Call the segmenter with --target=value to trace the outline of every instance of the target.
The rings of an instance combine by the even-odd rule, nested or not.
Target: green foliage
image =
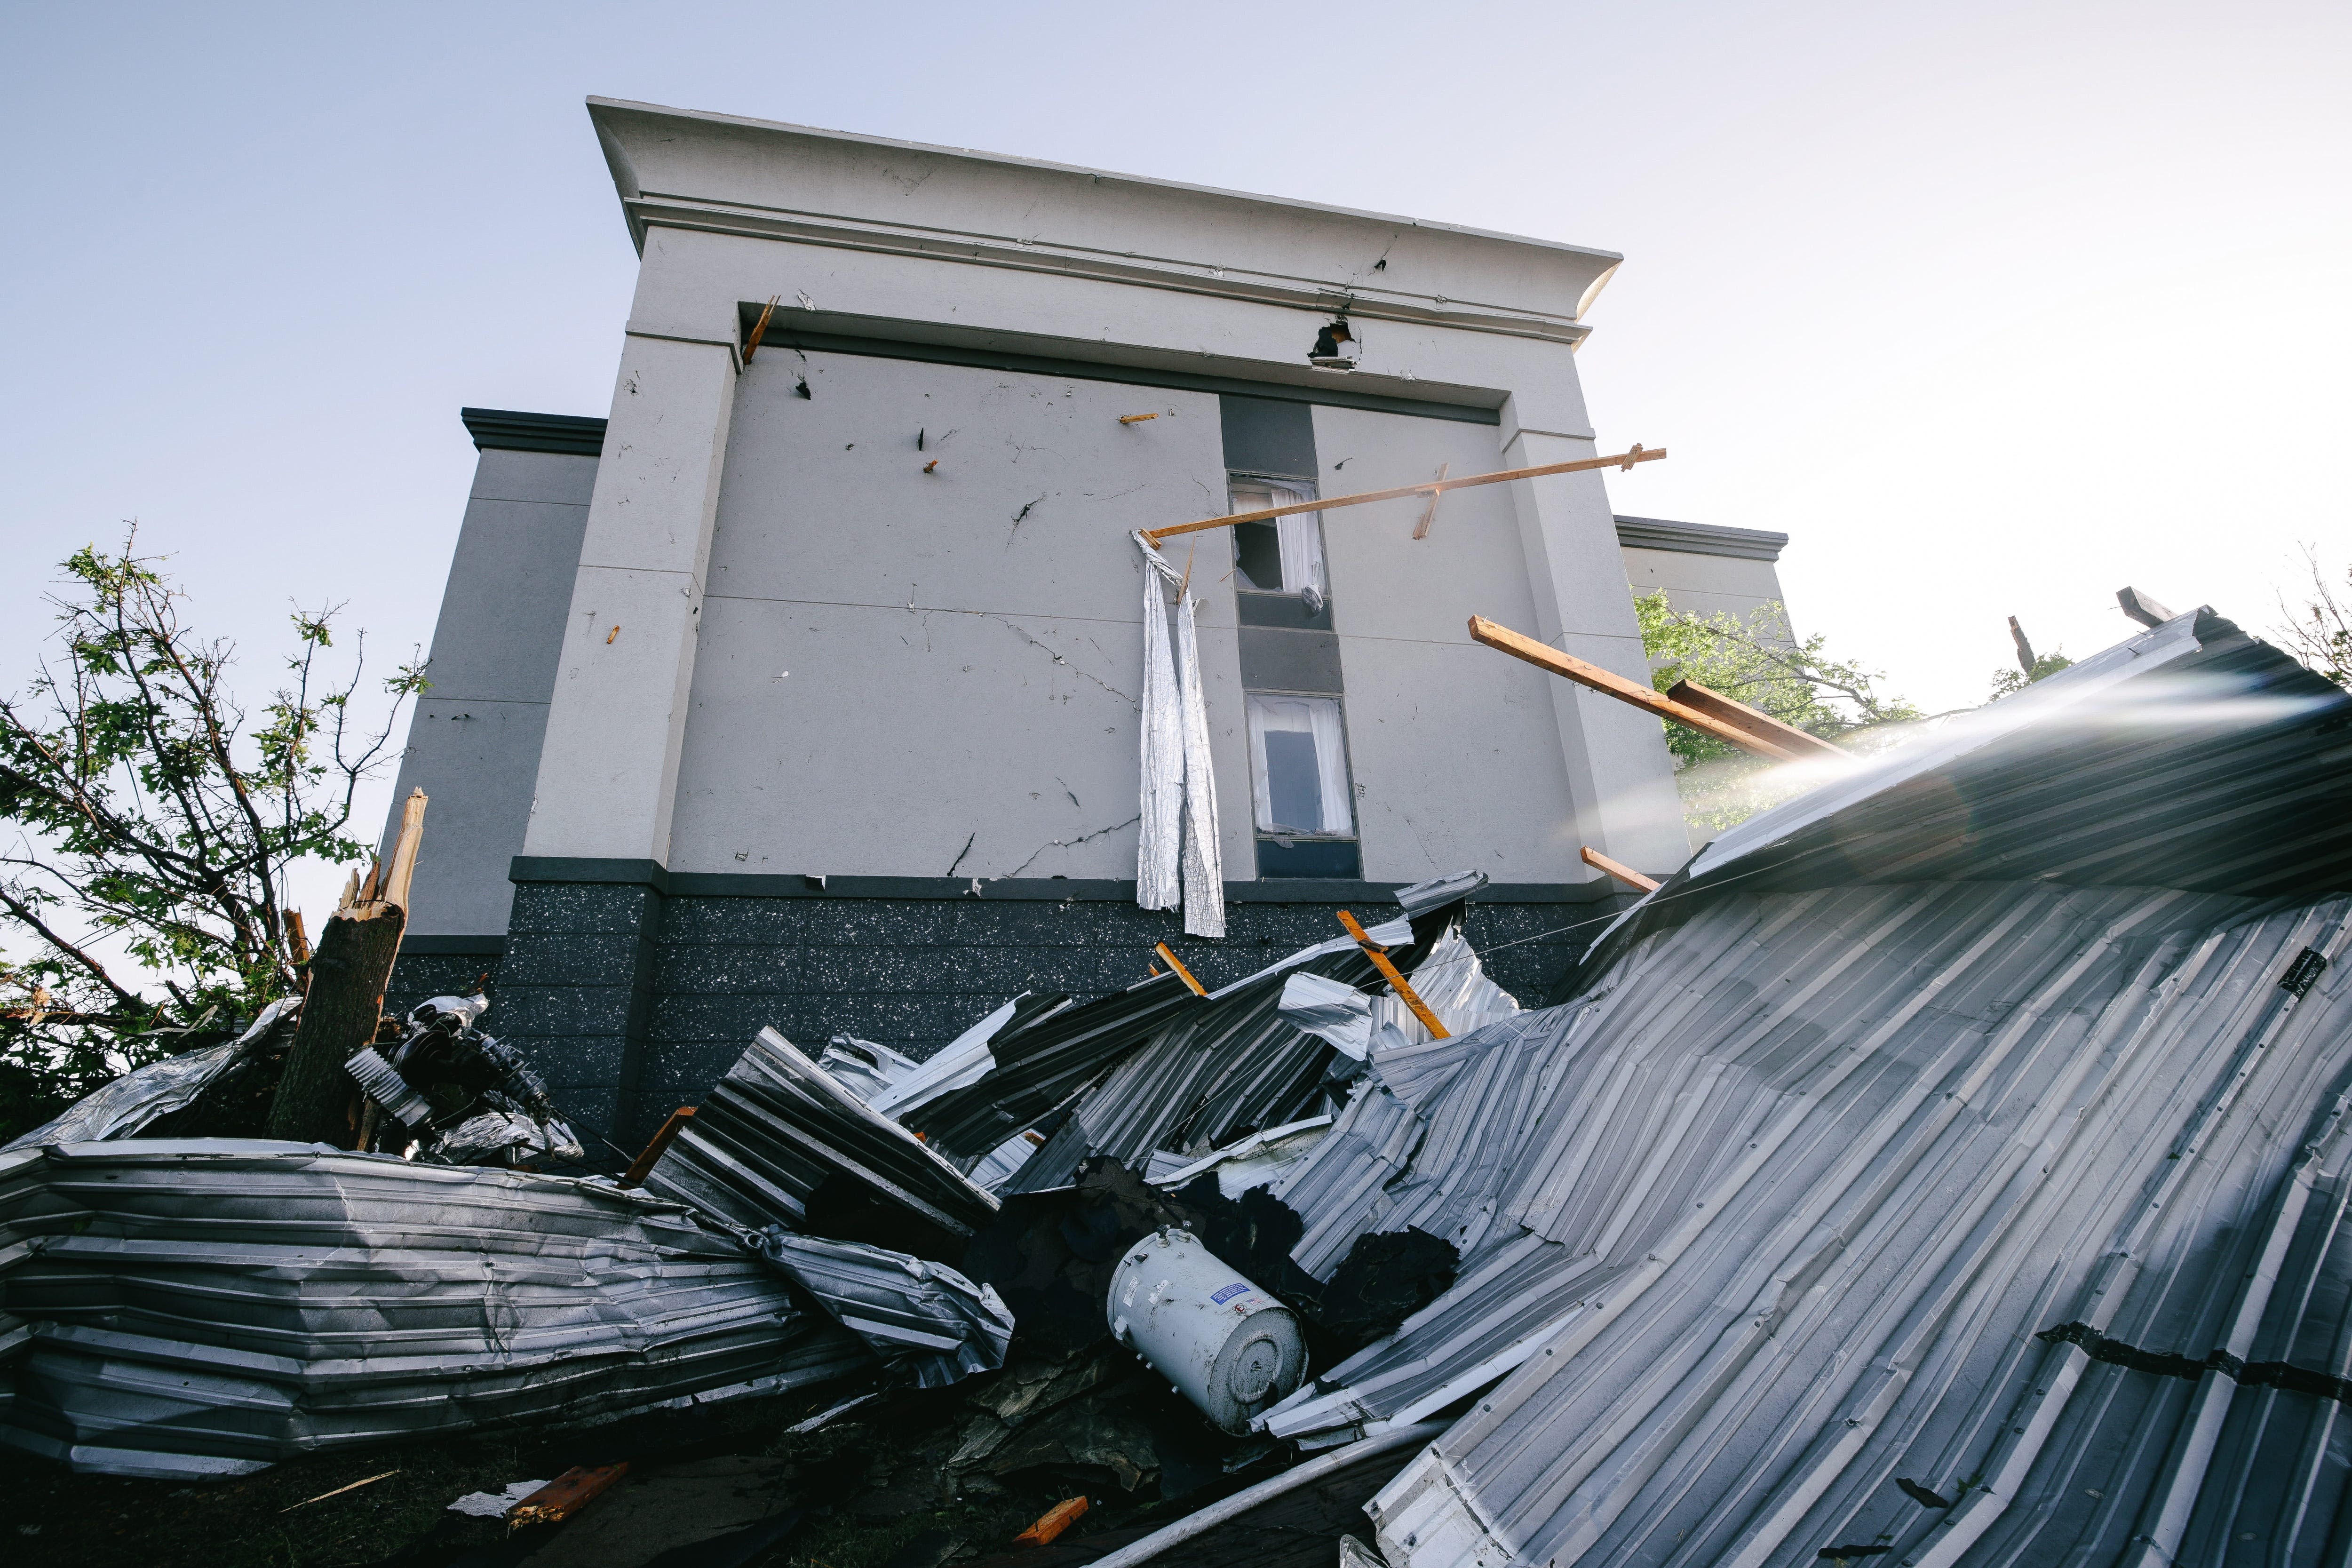
[[[2280,605],[2290,618],[2278,633],[2284,647],[2310,668],[2341,687],[2352,687],[2352,591],[2339,600],[2336,588],[2320,565],[2315,552],[2307,548],[2305,553],[2311,581],[2309,600],[2300,605]],[[2352,590],[2352,574],[2347,574],[2347,589]]]
[[[1991,680],[1989,700],[1997,700],[2072,666],[2074,661],[2059,650],[2036,655],[2031,673],[2013,668],[1995,671]]]
[[[1780,721],[1840,744],[1863,743],[1871,730],[1922,718],[1916,706],[1878,689],[1884,674],[1831,656],[1822,635],[1795,639],[1781,604],[1769,603],[1743,617],[1726,611],[1704,617],[1675,610],[1662,590],[1634,599],[1645,652],[1652,662],[1654,686],[1663,692],[1685,679],[1764,712]],[[1664,726],[1689,825],[1696,836],[1711,836],[1803,786],[1770,782],[1771,762],[1700,731],[1668,721]]]
[[[356,862],[367,850],[347,833],[355,788],[384,761],[400,704],[425,686],[420,666],[403,667],[381,683],[394,700],[380,729],[354,730],[350,705],[362,680],[363,649],[339,679],[321,667],[335,611],[297,612],[286,678],[253,721],[226,684],[234,646],[201,640],[179,620],[180,594],[127,540],[120,554],[88,546],[64,563],[64,592],[54,596],[58,652],[16,698],[0,699],[0,820],[14,830],[0,859],[0,1140],[33,1125],[123,1070],[213,1040],[299,984],[282,899],[288,869],[304,859]]]

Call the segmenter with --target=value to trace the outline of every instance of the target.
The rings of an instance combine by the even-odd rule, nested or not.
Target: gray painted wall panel
[[[431,800],[407,928],[416,935],[480,935],[504,932],[512,895],[507,864],[523,847],[565,615],[570,602],[597,459],[581,456],[490,450],[481,454],[435,632],[427,676],[432,684],[415,709],[384,836],[387,844],[409,792],[421,786]]]
[[[1765,603],[1782,599],[1774,563],[1765,561],[1627,547],[1622,550],[1631,587],[1636,595],[1646,595],[1665,588],[1671,606],[1686,613],[1707,616],[1725,610],[1744,616]]]
[[[1343,690],[1343,676],[1338,636],[1328,632],[1274,629],[1246,625],[1239,632],[1240,670],[1247,690],[1338,694]]]
[[[598,460],[591,457],[492,448],[479,452],[470,500],[496,500],[586,506],[593,492]]]
[[[1367,879],[1409,879],[1474,866],[1499,880],[1580,882],[1580,841],[1546,675],[1468,641],[1466,621],[1474,612],[1516,627],[1530,627],[1536,617],[1515,515],[1505,486],[1447,493],[1427,540],[1410,537],[1426,503],[1412,499],[1324,513],[1324,536],[1345,679],[1347,722]],[[1443,462],[1456,475],[1492,471],[1498,464],[1493,430],[1445,422],[1318,406],[1315,411],[1325,496],[1393,487],[1433,478]]]
[[[1204,515],[1224,500],[1215,397],[850,355],[809,355],[810,399],[794,395],[803,361],[762,354],[739,388],[717,526],[668,863],[673,871],[1129,878],[1136,871],[1141,573],[1129,530]],[[1202,544],[1195,574],[1229,875],[1246,877],[1248,816],[1233,607],[1222,544]],[[1157,411],[1158,420],[1121,426],[1118,415]]]

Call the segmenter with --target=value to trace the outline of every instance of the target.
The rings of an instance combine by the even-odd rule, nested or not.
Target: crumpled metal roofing
[[[2335,1561],[2352,1531],[2342,1456],[2352,1249],[2342,1242],[2352,1050],[2350,699],[2202,611],[2052,681],[1728,833],[1598,942],[1568,1004],[1375,1062],[1360,1098],[1411,1105],[1421,1140],[1401,1175],[1380,1185],[1383,1227],[1420,1186],[1438,1215],[1496,1214],[1444,1297],[1269,1414],[1267,1426],[1317,1443],[1405,1424],[1477,1396],[1370,1508],[1391,1564],[1721,1563]],[[1337,1132],[1284,1180],[1309,1224],[1363,1196],[1314,1166],[1339,1160]]]
[[[1071,1105],[1068,1120],[1003,1189],[1007,1194],[1045,1190],[1066,1184],[1088,1154],[1106,1153],[1141,1172],[1158,1152],[1200,1157],[1255,1130],[1297,1121],[1318,1110],[1331,1088],[1336,1049],[1282,1015],[1281,1003],[1290,975],[1305,972],[1372,993],[1374,1026],[1411,1016],[1387,991],[1379,973],[1351,937],[1342,937],[1306,949],[1203,997],[1188,998],[1163,1026],[1125,1056]],[[1457,925],[1464,907],[1458,900],[1372,929],[1369,934],[1390,948],[1392,963],[1412,976]],[[1457,963],[1445,973],[1445,994],[1464,989],[1497,1007],[1509,1000],[1477,972],[1474,958],[1466,969]],[[986,1092],[991,1081],[984,1079],[970,1092]]]
[[[0,1153],[47,1143],[93,1142],[133,1136],[141,1129],[192,1104],[202,1091],[251,1047],[265,1039],[280,1020],[299,1012],[300,998],[287,998],[267,1005],[250,1026],[236,1040],[155,1061],[102,1085],[48,1122],[28,1131],[0,1148]]]
[[[0,1412],[0,1443],[100,1473],[179,1478],[242,1473],[302,1452],[529,1420],[575,1419],[815,1382],[874,1364],[863,1342],[798,1302],[783,1278],[676,1205],[607,1183],[487,1168],[426,1166],[312,1145],[202,1138],[49,1145],[0,1156],[0,1289],[30,1331],[13,1367],[16,1394]]]
[[[937,1387],[1003,1365],[1014,1325],[1013,1316],[991,1286],[978,1285],[947,1266],[868,1245],[799,1236],[772,1225],[751,1240],[761,1257],[809,1292],[833,1319],[865,1342],[891,1370],[904,1373],[919,1387]]]
[[[992,1220],[999,1203],[898,1123],[877,1113],[774,1030],[763,1028],[652,1167],[646,1179],[646,1188],[699,1209],[749,1232],[774,1224],[801,1226],[810,1195],[830,1176],[846,1179],[951,1234],[969,1237]]]

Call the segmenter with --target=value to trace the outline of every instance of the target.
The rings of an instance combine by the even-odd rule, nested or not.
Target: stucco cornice
[[[1612,252],[1446,225],[986,153],[593,98],[588,103],[639,250],[651,229],[667,227],[904,256],[1189,292],[1306,310],[1547,340],[1573,345],[1589,332],[1577,320],[1622,258]]]

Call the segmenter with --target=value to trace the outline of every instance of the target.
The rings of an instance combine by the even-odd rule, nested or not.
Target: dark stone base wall
[[[1343,934],[1333,911],[1347,907],[1370,925],[1395,912],[1386,889],[1360,889],[1360,895],[1281,903],[1230,899],[1224,940],[1185,937],[1178,913],[1139,910],[1129,898],[741,896],[629,885],[520,881],[494,982],[491,1031],[526,1049],[590,1138],[592,1154],[614,1162],[640,1147],[672,1109],[698,1101],[764,1025],[815,1055],[833,1034],[848,1033],[921,1059],[1020,991],[1062,991],[1085,1000],[1145,979],[1164,940],[1212,990],[1305,946]],[[1465,930],[1494,979],[1525,1003],[1536,1005],[1623,900],[1512,899],[1507,888],[1473,903]],[[402,1001],[467,985],[492,961],[478,956],[421,953],[403,956],[394,986]]]

